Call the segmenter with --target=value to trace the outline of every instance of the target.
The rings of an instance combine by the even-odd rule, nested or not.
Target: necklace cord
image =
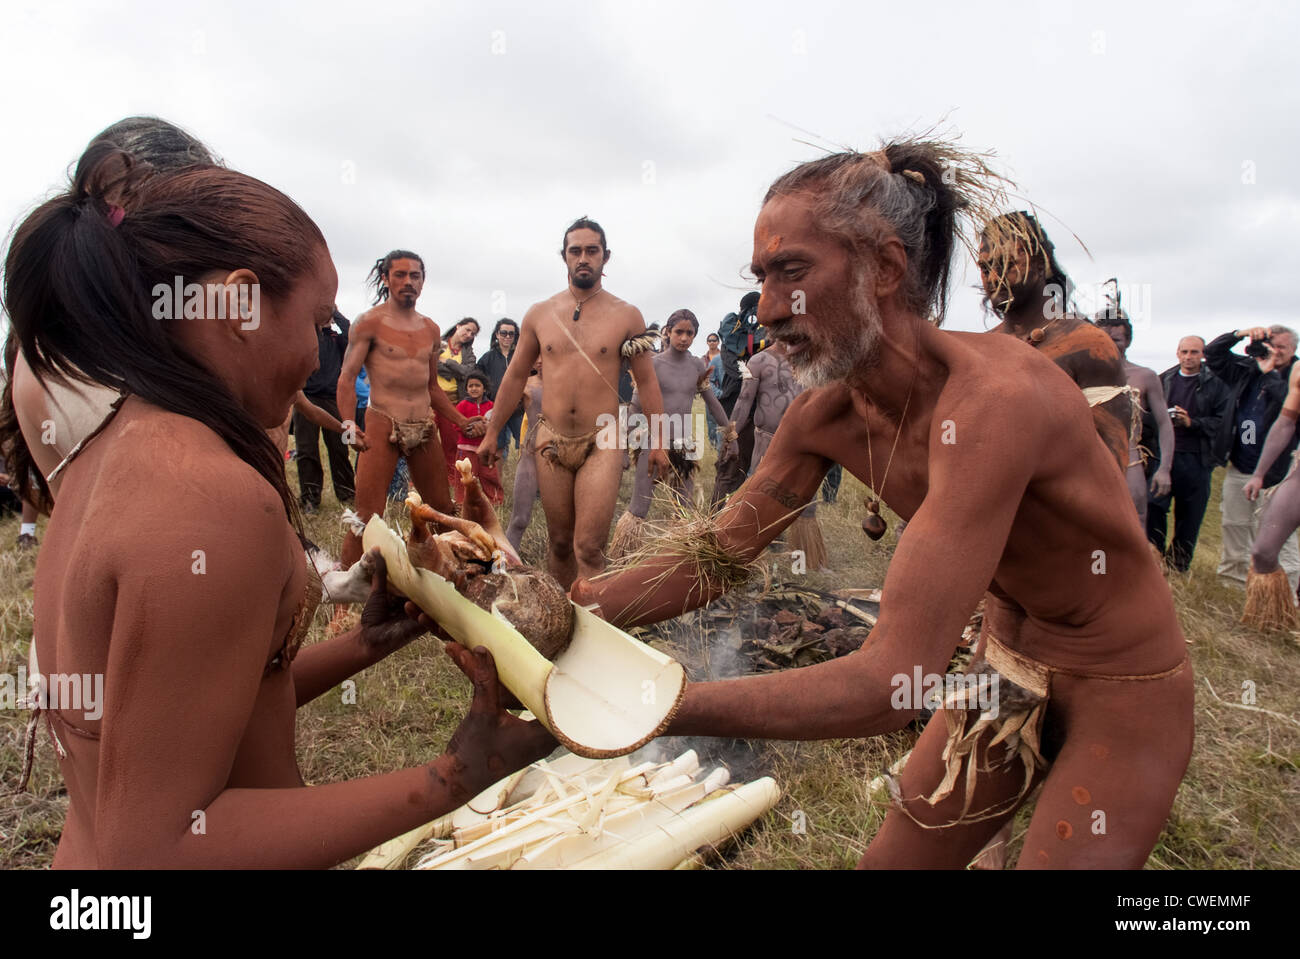
[[[904,425],[919,368],[919,327],[916,333],[914,349],[917,354],[917,361],[913,367],[913,372],[903,410],[899,420],[899,424],[882,479],[881,487],[877,491],[874,480],[874,466],[872,457],[869,421],[869,417],[864,417],[868,438],[869,471],[872,490],[876,495],[878,503],[883,499],[883,495],[894,456]]]

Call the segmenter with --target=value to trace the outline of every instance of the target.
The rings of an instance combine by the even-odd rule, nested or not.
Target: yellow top
[[[454,405],[459,389],[459,384],[456,378],[445,376],[440,373],[437,378],[440,388],[451,397]],[[457,360],[461,353],[453,354],[444,340],[442,351],[439,355],[439,361],[452,360]]]

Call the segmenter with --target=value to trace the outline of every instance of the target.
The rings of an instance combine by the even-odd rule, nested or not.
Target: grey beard
[[[883,325],[878,309],[866,294],[866,282],[858,282],[852,292],[855,319],[859,321],[858,334],[851,348],[823,350],[814,360],[798,356],[789,360],[794,378],[806,388],[817,388],[848,381],[855,374],[859,375],[875,366]]]

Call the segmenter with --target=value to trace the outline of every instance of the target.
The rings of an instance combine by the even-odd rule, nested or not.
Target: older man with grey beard
[[[1279,414],[1286,396],[1288,378],[1296,354],[1297,338],[1295,331],[1285,326],[1236,329],[1217,338],[1205,347],[1206,364],[1228,387],[1232,395],[1230,412],[1212,450],[1217,462],[1227,464],[1221,495],[1222,527],[1222,550],[1218,573],[1221,578],[1245,586],[1251,550],[1258,527],[1263,501],[1247,501],[1243,491],[1257,464],[1267,433]],[[1282,547],[1278,562],[1285,569],[1293,592],[1300,580],[1300,553],[1294,535]],[[1283,480],[1290,466],[1290,456],[1281,454],[1265,476],[1264,487],[1271,488]],[[1256,353],[1244,356],[1231,352],[1235,344],[1248,337]],[[1297,441],[1294,437],[1284,452],[1288,455],[1295,450]]]

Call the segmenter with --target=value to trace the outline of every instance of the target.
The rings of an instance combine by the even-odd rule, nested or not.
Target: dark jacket
[[[1285,400],[1291,366],[1261,374],[1255,359],[1230,352],[1242,338],[1230,331],[1210,342],[1205,349],[1206,365],[1229,389],[1231,402],[1213,446],[1214,461],[1218,465],[1226,465],[1231,456],[1236,438],[1236,418],[1240,405],[1258,390],[1266,400],[1262,421],[1256,426],[1256,441],[1261,449],[1268,431],[1279,414]],[[1290,464],[1290,455],[1300,440],[1299,430],[1285,451],[1289,455],[1280,455],[1265,477],[1265,486],[1272,486],[1284,479]]]
[[[333,410],[336,399],[338,379],[341,373],[343,358],[347,348],[350,321],[340,313],[335,312],[331,323],[339,328],[339,333],[329,326],[317,330],[318,339],[319,367],[309,378],[304,388],[305,395],[314,401],[325,399],[329,401],[329,408]]]
[[[491,347],[486,354],[477,361],[476,368],[487,377],[489,381],[486,395],[488,399],[495,401],[496,395],[514,352],[513,348],[509,356],[504,355],[495,347]]]
[[[1225,383],[1203,365],[1194,388],[1196,416],[1191,417],[1190,431],[1197,435],[1200,443],[1202,466],[1208,470],[1218,464],[1215,458],[1214,445],[1220,435],[1224,432],[1223,425],[1232,411],[1233,395]],[[1159,375],[1167,403],[1174,377],[1179,373],[1179,366],[1175,365]],[[1156,410],[1156,415],[1169,415],[1164,411]]]

